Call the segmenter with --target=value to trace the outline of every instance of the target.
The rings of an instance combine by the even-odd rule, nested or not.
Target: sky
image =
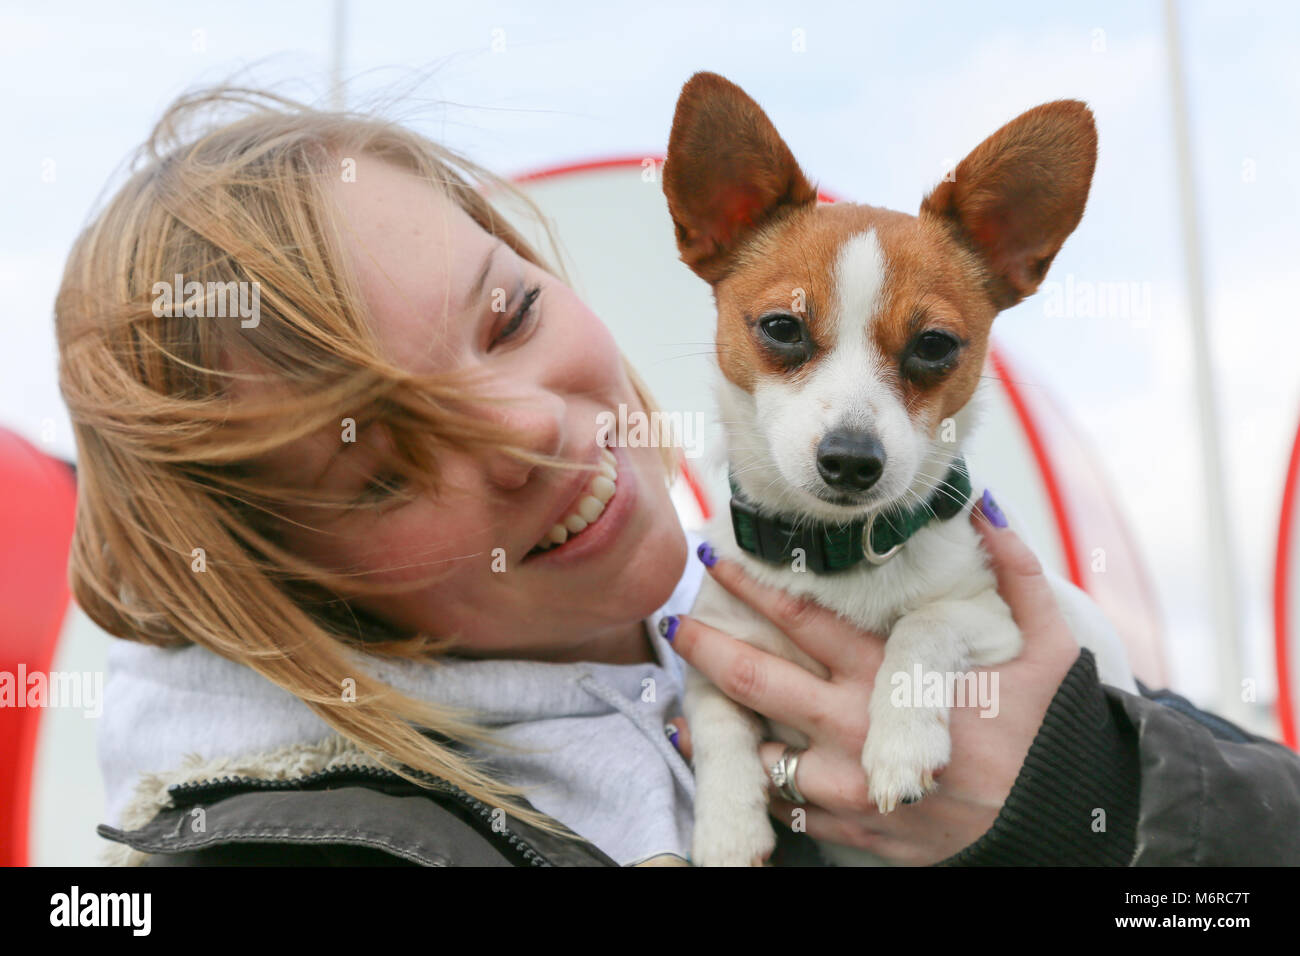
[[[1174,686],[1202,703],[1212,701],[1215,679],[1205,522],[1162,4],[1155,2],[1054,3],[670,3],[420,3],[379,0],[346,5],[344,61],[349,106],[401,89],[399,114],[415,127],[504,175],[586,158],[662,154],[678,90],[696,69],[719,71],[740,84],[773,116],[808,174],[839,197],[910,211],[948,168],[983,137],[1026,108],[1062,96],[1085,99],[1096,115],[1102,147],[1087,214],[1051,269],[1056,296],[1041,294],[997,318],[994,338],[1069,414],[1099,455],[1158,589]],[[0,158],[0,422],[65,458],[75,454],[58,391],[51,308],[70,243],[169,101],[185,89],[230,78],[325,102],[335,9],[333,3],[264,2],[0,4],[0,119],[7,136]],[[1286,3],[1192,2],[1179,4],[1202,239],[1203,275],[1244,646],[1243,672],[1271,688],[1271,573],[1285,464],[1300,414],[1300,373],[1291,278],[1300,255],[1300,73],[1295,64],[1300,6]],[[1135,293],[1127,306],[1086,314],[1062,306],[1064,293],[1115,282]]]

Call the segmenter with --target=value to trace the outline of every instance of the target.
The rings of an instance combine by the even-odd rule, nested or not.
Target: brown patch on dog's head
[[[836,262],[845,243],[857,235],[874,230],[883,252],[888,273],[874,318],[867,329],[881,355],[891,361],[892,383],[906,405],[934,422],[955,413],[970,397],[978,381],[990,325],[996,312],[983,291],[984,272],[978,259],[936,223],[889,209],[840,202],[807,208],[757,232],[737,250],[730,273],[714,285],[718,316],[717,343],[720,368],[730,381],[749,391],[758,377],[780,376],[796,381],[812,375],[853,317],[837,316]],[[764,346],[752,327],[764,316],[784,312],[803,317],[811,343],[810,356],[791,368]],[[906,353],[920,335],[935,328],[951,332],[964,346],[950,374],[904,375],[901,370]]]
[[[887,265],[887,278],[870,332],[877,350],[889,363],[895,389],[913,421],[930,434],[944,418],[952,416],[970,400],[981,374],[990,328],[997,311],[983,290],[985,274],[980,261],[951,237],[945,228],[929,219],[898,214],[878,227],[877,234]],[[913,360],[925,336],[949,335],[958,343],[950,358],[936,363],[921,363]]]

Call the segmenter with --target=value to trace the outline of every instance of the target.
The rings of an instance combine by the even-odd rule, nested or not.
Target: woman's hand
[[[862,848],[897,864],[927,865],[943,860],[974,842],[991,827],[1012,787],[1054,694],[1079,653],[1036,557],[1011,529],[995,526],[977,507],[970,515],[990,555],[1000,590],[1025,638],[1021,657],[991,669],[999,672],[997,716],[984,718],[976,706],[951,708],[952,760],[936,777],[938,788],[919,802],[882,815],[869,799],[860,759],[868,729],[868,703],[883,657],[884,639],[851,624],[825,608],[756,583],[733,562],[720,561],[709,571],[720,584],[768,618],[797,645],[830,670],[824,680],[785,660],[748,645],[684,615],[672,643],[679,654],[737,702],[779,723],[806,730],[810,747],[798,760],[796,785],[808,803],[797,807],[772,794],[770,813],[787,828],[797,823],[813,838]],[[772,767],[786,748],[781,742],[765,742],[759,747],[764,766]],[[690,759],[689,730],[679,718],[678,748]],[[986,492],[989,514],[1001,522],[1001,515]]]

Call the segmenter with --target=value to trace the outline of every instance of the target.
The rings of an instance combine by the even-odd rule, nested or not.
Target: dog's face
[[[921,498],[939,483],[957,449],[942,425],[966,407],[980,379],[992,318],[1036,289],[1057,251],[1082,216],[1095,163],[1096,136],[1091,113],[1078,101],[1053,102],[1027,112],[982,143],[923,201],[919,217],[864,205],[822,203],[763,111],[742,90],[716,74],[699,73],[685,85],[678,103],[662,178],[683,261],[713,286],[717,308],[717,354],[724,381],[721,410],[733,471],[749,493],[774,507],[838,520],[878,510],[901,498]]]

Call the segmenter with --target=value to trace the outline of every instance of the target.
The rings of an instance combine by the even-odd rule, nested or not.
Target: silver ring
[[[805,797],[798,790],[795,780],[799,758],[806,749],[802,749],[791,746],[787,746],[781,757],[770,769],[770,775],[778,794],[787,801],[796,804],[803,804],[807,802]]]

